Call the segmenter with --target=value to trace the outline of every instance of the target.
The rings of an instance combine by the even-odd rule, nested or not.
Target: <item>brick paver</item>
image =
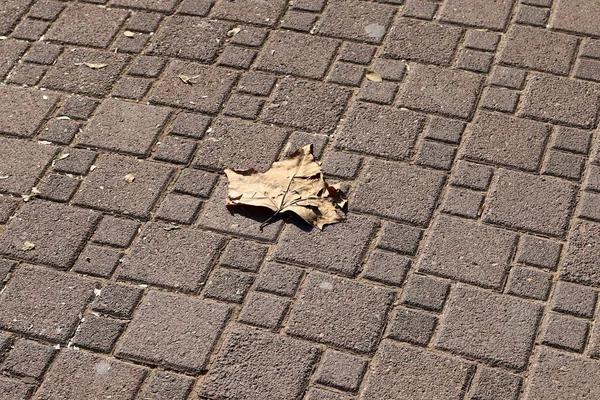
[[[471,400],[596,399],[600,388],[600,315],[598,311],[600,283],[600,144],[597,131],[600,102],[600,6],[593,0],[100,0],[9,0],[0,2],[0,399],[225,400]],[[317,230],[285,212],[259,230],[272,211],[225,207],[227,189],[224,168],[265,170],[277,160],[310,143],[329,183],[341,183],[349,195],[347,221]]]

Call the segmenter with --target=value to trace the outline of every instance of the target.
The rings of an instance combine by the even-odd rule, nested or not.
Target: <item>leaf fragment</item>
[[[135,33],[131,31],[126,30],[126,31],[123,32],[124,36],[131,38],[135,37]]]
[[[187,84],[192,85],[197,83],[196,79],[201,75],[192,76],[184,75],[185,74],[181,74],[178,76],[181,81]]]
[[[312,153],[312,146],[308,145],[297,150],[287,159],[273,163],[270,169],[262,174],[252,169],[244,170],[225,169],[228,180],[228,197],[227,206],[249,206],[267,208],[274,212],[273,216],[261,225],[261,229],[275,217],[285,212],[291,212],[297,215],[310,224],[322,230],[325,225],[344,221],[345,217],[341,214],[346,204],[346,197],[339,185],[328,185],[324,180],[320,165],[316,162]]]
[[[34,243],[29,241],[25,241],[23,247],[20,249],[23,251],[27,251],[35,249],[35,247],[36,247]]]
[[[175,225],[169,225],[162,228],[166,231],[170,231],[177,230],[181,229],[181,226]]]
[[[241,31],[241,27],[235,27],[227,32],[227,36],[229,37],[233,37],[234,36]]]
[[[55,161],[59,161],[67,158],[71,155],[68,153],[62,153],[58,155],[54,160]]]
[[[83,65],[91,69],[100,69],[104,68],[108,66],[108,64],[98,63],[93,63],[85,62],[83,63],[76,63],[74,64],[78,66]]]
[[[382,77],[378,72],[374,71],[369,71],[365,76],[367,80],[375,82],[381,82],[383,81]]]
[[[130,173],[124,176],[124,180],[128,182],[129,183],[133,183],[136,178],[134,174]]]

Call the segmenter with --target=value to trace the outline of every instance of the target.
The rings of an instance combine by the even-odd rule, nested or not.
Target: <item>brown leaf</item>
[[[135,33],[130,31],[127,31],[127,30],[123,32],[124,36],[131,38],[135,37]]]
[[[89,68],[94,69],[100,69],[104,68],[108,66],[108,64],[96,63],[91,63],[86,62],[82,63],[78,63],[75,65],[84,65]]]
[[[187,84],[194,85],[192,84],[198,83],[194,80],[199,76],[190,76],[182,74],[178,76],[181,81]]]
[[[132,183],[136,178],[135,175],[130,173],[130,174],[125,175],[124,178],[128,183]]]
[[[25,241],[23,247],[20,249],[23,251],[27,251],[35,249],[35,244],[29,241]]]
[[[270,169],[263,173],[259,173],[252,169],[246,170],[225,170],[228,180],[228,206],[243,205],[267,208],[273,211],[274,215],[263,223],[262,227],[278,214],[289,211],[296,214],[310,224],[320,229],[326,225],[339,222],[345,219],[338,211],[344,208],[346,201],[345,195],[338,186],[331,186],[324,181],[321,168],[312,155],[312,146],[309,145],[297,150],[288,159],[273,163]]]
[[[235,27],[227,32],[227,36],[229,37],[233,37],[234,36],[241,31],[241,28],[239,27]]]
[[[382,82],[383,79],[379,73],[375,71],[370,71],[365,75],[367,80],[375,82]]]

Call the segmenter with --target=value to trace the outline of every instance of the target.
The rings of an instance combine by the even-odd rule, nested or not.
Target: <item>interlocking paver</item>
[[[42,145],[29,142],[6,138],[0,138],[0,176],[4,177],[0,181],[0,191],[19,195],[28,194],[33,186],[34,186],[54,157],[57,152],[57,148],[53,146]]]
[[[444,21],[457,23],[494,30],[502,30],[506,25],[510,16],[513,6],[515,0],[502,0],[493,4],[485,0],[449,0],[444,3],[441,12],[440,19]]]
[[[577,221],[573,226],[567,250],[563,260],[560,266],[561,277],[566,280],[594,286],[600,286],[600,269],[597,260],[600,253],[600,224],[587,221]]]
[[[85,317],[82,321],[72,339],[72,344],[75,346],[103,353],[107,353],[111,351],[119,336],[122,332],[125,326],[125,322],[100,316],[96,316],[92,314]]]
[[[274,25],[284,10],[286,5],[285,0],[273,0],[269,1],[259,0],[244,0],[232,2],[227,0],[217,0],[215,5],[211,13],[211,17],[262,25],[266,25],[270,26]]]
[[[179,0],[111,0],[110,4],[117,6],[134,8],[134,9],[138,8],[148,10],[165,12],[172,11],[177,4]]]
[[[323,360],[317,373],[317,382],[327,386],[334,387],[342,390],[351,391],[356,391],[359,386],[367,365],[366,360],[361,358],[336,351],[330,350],[323,355]]]
[[[128,327],[116,350],[118,355],[122,357],[163,366],[179,370],[196,373],[206,366],[209,357],[230,315],[230,308],[224,305],[210,302],[196,298],[156,291],[150,291],[143,300],[134,318]],[[192,314],[196,318],[188,318]],[[148,330],[149,326],[156,327]]]
[[[32,137],[48,115],[54,108],[59,98],[56,94],[41,91],[34,89],[24,89],[16,87],[2,86],[0,89],[0,102],[4,105],[0,110],[0,132],[21,137]],[[1,146],[3,148],[10,146]]]
[[[37,379],[41,378],[46,369],[49,365],[56,351],[54,348],[34,341],[21,339],[17,341],[12,347],[8,355],[2,365],[2,369],[16,375],[31,377]]]
[[[27,42],[18,40],[8,39],[6,40],[0,41],[0,50],[3,54],[3,58],[0,62],[0,78],[4,79],[4,78],[17,62],[20,57],[24,54],[28,47]],[[0,25],[2,22],[0,19]],[[1,24],[0,27],[1,30]]]
[[[185,400],[192,388],[194,380],[190,377],[165,371],[158,371],[156,370],[151,372],[146,381],[146,385],[142,388],[138,397],[141,400],[160,400],[164,399],[177,400]]]
[[[596,36],[600,34],[600,28],[597,23],[597,18],[600,17],[600,5],[592,0],[582,0],[577,2],[573,2],[566,0],[557,0],[554,7],[552,17],[550,24],[553,28],[585,34],[594,35]]]
[[[29,6],[34,2],[31,0],[12,0],[1,3],[3,4],[0,7],[0,35],[4,35],[10,33],[11,29],[18,21],[23,14],[26,13]]]
[[[470,400],[516,400],[520,394],[522,378],[499,369],[494,369],[483,367],[479,367],[470,386],[474,387]]]

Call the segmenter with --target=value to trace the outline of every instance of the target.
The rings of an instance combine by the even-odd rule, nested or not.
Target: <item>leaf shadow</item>
[[[266,208],[260,207],[255,207],[244,205],[236,205],[234,206],[228,206],[227,208],[230,214],[236,216],[240,216],[251,219],[261,224],[271,218],[268,225],[276,224],[277,222],[282,221],[293,224],[304,232],[310,232],[315,228],[301,218],[292,213],[293,212],[286,211],[273,216],[274,212]]]

